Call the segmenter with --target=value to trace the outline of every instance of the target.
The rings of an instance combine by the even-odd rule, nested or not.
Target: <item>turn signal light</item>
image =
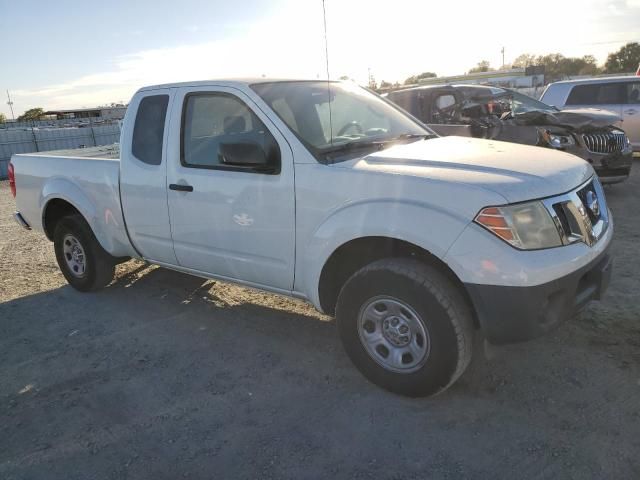
[[[514,233],[512,229],[498,207],[489,207],[482,210],[476,217],[475,221],[488,229],[501,238],[511,243],[515,238]]]

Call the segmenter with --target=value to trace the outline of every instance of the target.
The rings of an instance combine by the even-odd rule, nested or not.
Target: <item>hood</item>
[[[612,112],[599,109],[587,108],[589,109],[578,109],[564,110],[555,112],[541,111],[532,111],[516,114],[513,117],[516,123],[524,125],[543,125],[556,126],[568,128],[578,131],[583,131],[608,127],[622,120],[620,116]]]
[[[491,140],[450,136],[398,145],[349,162],[345,162],[337,165],[362,170],[416,176],[438,181],[462,183],[489,190],[502,196],[509,203],[529,200],[552,196],[567,192],[588,180],[593,174],[593,169],[588,163],[573,155],[549,149]]]

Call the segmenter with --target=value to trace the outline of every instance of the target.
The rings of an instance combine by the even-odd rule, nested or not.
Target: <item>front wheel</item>
[[[463,373],[472,358],[473,324],[470,308],[457,287],[437,269],[413,259],[392,258],[377,261],[366,266],[357,272],[346,282],[339,295],[336,314],[340,337],[347,353],[358,369],[372,382],[395,393],[410,396],[429,396],[445,390]]]
[[[113,280],[116,260],[104,250],[95,237],[89,225],[81,215],[72,215],[62,218],[57,224],[54,231],[54,249],[58,265],[69,284],[79,291],[86,292],[99,289],[109,284]]]

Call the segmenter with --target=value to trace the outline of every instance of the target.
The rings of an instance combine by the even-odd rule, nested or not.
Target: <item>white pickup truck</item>
[[[14,155],[10,164],[10,184],[17,201],[16,221],[24,227],[41,230],[54,244],[57,261],[68,282],[79,291],[95,290],[112,282],[115,265],[132,257],[197,276],[220,279],[308,300],[319,310],[335,317],[346,352],[360,371],[375,384],[404,395],[423,396],[443,391],[461,375],[471,359],[474,332],[480,329],[487,340],[496,344],[527,340],[548,331],[605,291],[611,272],[610,245],[614,229],[602,188],[590,164],[567,153],[502,142],[458,137],[440,138],[416,119],[375,94],[349,83],[314,81],[258,81],[207,81],[144,87],[135,94],[125,116],[119,148]]]

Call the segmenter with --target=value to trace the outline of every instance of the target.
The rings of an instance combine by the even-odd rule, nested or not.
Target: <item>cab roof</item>
[[[623,76],[595,77],[569,80],[564,80],[551,83],[554,84],[567,84],[571,85],[578,84],[595,84],[599,83],[620,82],[620,81],[627,82],[631,82],[633,81],[640,82],[640,76],[632,75],[625,75]]]
[[[308,79],[275,78],[252,77],[240,78],[216,79],[170,83],[145,86],[139,89],[139,91],[145,91],[163,88],[192,87],[217,85],[215,86],[234,87],[246,87],[254,84],[267,83],[307,82],[326,82],[326,80],[320,79]],[[334,80],[330,80],[331,83],[340,83],[340,81]]]

